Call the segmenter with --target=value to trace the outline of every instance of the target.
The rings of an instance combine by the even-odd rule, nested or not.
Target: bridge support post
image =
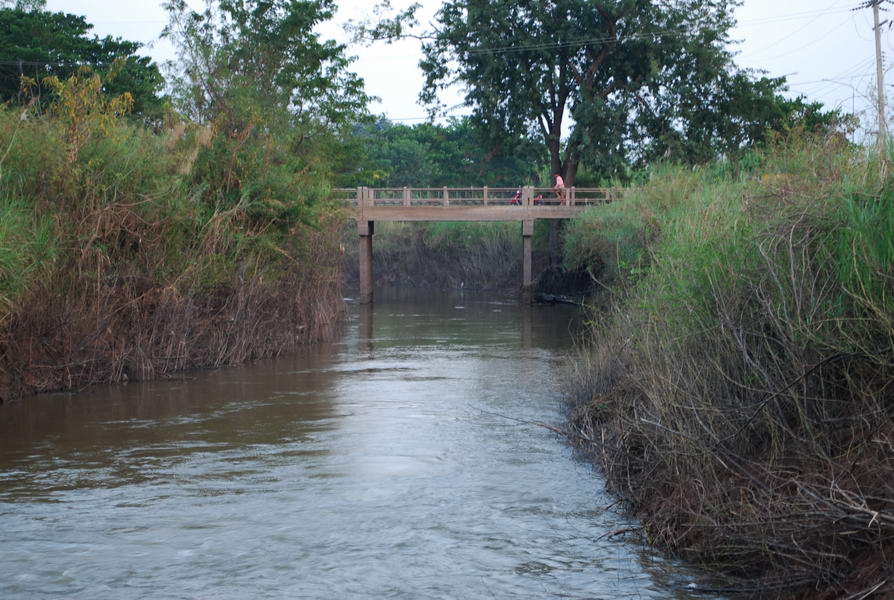
[[[360,237],[359,258],[359,269],[360,289],[359,300],[360,304],[371,304],[373,301],[373,269],[372,252],[374,229],[374,221],[359,220],[358,227]]]
[[[522,222],[523,279],[522,286],[522,301],[528,303],[533,303],[532,260],[532,241],[534,230],[534,220],[526,220]]]

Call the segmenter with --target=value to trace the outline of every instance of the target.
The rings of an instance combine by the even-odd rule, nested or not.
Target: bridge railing
[[[505,188],[493,187],[465,188],[414,188],[405,187],[401,188],[337,188],[332,190],[332,198],[341,199],[356,205],[363,199],[366,207],[424,207],[509,206],[523,204],[550,206],[586,206],[609,203],[619,198],[620,190],[616,188],[583,188],[571,187],[558,190],[551,188]]]
[[[572,206],[589,206],[613,202],[620,197],[620,190],[616,188],[587,188],[570,187],[557,190],[553,188],[531,188],[532,205],[555,206],[567,205]]]
[[[442,188],[372,188],[368,189],[367,205],[373,207],[398,206],[409,207],[424,206],[428,207],[435,206],[489,206],[510,205],[517,189],[507,188]]]

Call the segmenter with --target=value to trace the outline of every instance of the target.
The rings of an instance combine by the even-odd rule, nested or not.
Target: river
[[[607,535],[633,525],[615,510],[595,470],[554,433],[531,422],[563,424],[560,372],[580,315],[568,306],[521,307],[512,301],[481,296],[398,292],[378,299],[372,310],[350,304],[346,323],[334,342],[316,345],[297,355],[237,368],[188,374],[179,380],[97,387],[79,394],[44,395],[0,407],[0,598],[179,599],[331,599],[682,598],[693,574],[622,535]]]

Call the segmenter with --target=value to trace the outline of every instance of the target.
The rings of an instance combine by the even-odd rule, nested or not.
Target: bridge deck
[[[333,191],[335,198],[344,200],[358,207],[357,220],[362,221],[530,221],[537,219],[571,219],[590,206],[612,202],[619,197],[619,190],[612,188],[565,188],[561,196],[552,188],[483,188],[365,188],[337,189]]]

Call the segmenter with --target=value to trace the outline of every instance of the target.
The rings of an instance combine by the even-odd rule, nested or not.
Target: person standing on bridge
[[[510,204],[513,205],[520,205],[521,203],[522,191],[520,187],[519,187],[512,198]]]
[[[556,192],[556,197],[559,201],[560,204],[565,204],[565,188],[564,181],[560,174],[556,173],[554,176],[555,180],[554,188]]]

